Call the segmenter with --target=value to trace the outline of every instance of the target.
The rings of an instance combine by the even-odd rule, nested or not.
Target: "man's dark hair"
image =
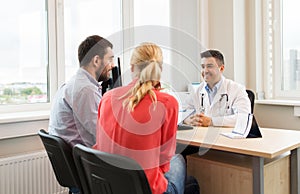
[[[99,55],[99,56],[102,60],[105,54],[106,54],[107,50],[108,47],[113,48],[113,44],[104,38],[97,35],[93,35],[88,37],[83,41],[81,43],[79,46],[78,51],[78,57],[80,65],[80,67],[82,66],[86,66],[91,60],[94,56]]]
[[[207,50],[201,53],[201,58],[207,58],[211,57],[215,58],[218,64],[220,65],[224,64],[224,59],[223,55],[220,51],[216,50]]]

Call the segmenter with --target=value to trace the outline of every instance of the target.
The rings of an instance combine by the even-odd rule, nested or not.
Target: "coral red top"
[[[144,97],[130,114],[125,106],[125,109],[122,104],[124,98],[120,98],[135,84],[135,80],[128,85],[108,91],[103,97],[99,105],[96,141],[94,148],[105,152],[123,155],[131,158],[135,160],[141,165],[145,172],[153,194],[160,194],[166,191],[167,187],[167,181],[163,174],[169,171],[171,157],[175,154],[176,144],[176,136],[178,113],[178,102],[173,96],[153,89],[157,97],[157,103],[155,106],[148,94]]]

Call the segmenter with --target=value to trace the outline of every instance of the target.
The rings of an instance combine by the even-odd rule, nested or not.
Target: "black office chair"
[[[69,187],[69,194],[71,194],[75,187],[81,191],[81,194],[83,194],[81,187],[80,181],[73,158],[71,146],[66,143],[62,138],[56,136],[50,135],[43,129],[41,129],[38,133],[43,143],[46,150],[53,169],[57,180],[61,186],[65,187]]]
[[[118,155],[103,152],[78,144],[74,146],[73,151],[74,160],[77,168],[82,186],[84,192],[90,194],[147,194],[151,194],[151,190],[146,176],[143,170],[136,161],[126,157]]]

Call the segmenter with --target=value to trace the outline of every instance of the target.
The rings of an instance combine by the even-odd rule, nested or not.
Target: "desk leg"
[[[291,194],[300,194],[300,158],[299,160],[300,154],[300,148],[297,148],[291,151],[290,162],[290,182]]]
[[[253,179],[253,194],[263,194],[264,192],[264,158],[260,157],[256,157],[254,156],[252,157],[252,161]]]

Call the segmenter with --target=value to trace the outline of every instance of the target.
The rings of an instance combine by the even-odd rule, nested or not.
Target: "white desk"
[[[177,142],[184,144],[188,144],[201,147],[202,148],[207,148],[215,150],[224,151],[230,153],[246,155],[251,156],[252,160],[253,182],[253,194],[264,194],[264,163],[265,159],[275,159],[286,153],[290,152],[290,194],[300,194],[300,168],[299,159],[300,155],[299,151],[300,143],[300,132],[298,131],[275,129],[269,129],[265,128],[261,129],[262,138],[236,139],[230,139],[219,134],[222,132],[230,132],[233,128],[212,128],[198,127],[191,130],[183,130],[177,132]]]

